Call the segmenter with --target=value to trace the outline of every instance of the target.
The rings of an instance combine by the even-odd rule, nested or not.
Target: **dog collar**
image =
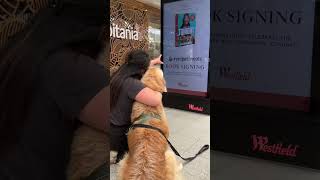
[[[155,113],[150,113],[148,114],[142,113],[140,116],[135,119],[134,123],[144,124],[150,119],[156,119],[161,120],[161,116],[159,114]]]

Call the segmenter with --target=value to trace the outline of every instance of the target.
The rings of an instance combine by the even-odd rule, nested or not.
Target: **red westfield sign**
[[[294,145],[290,144],[289,145],[285,145],[282,143],[273,144],[269,142],[269,138],[265,136],[262,136],[252,135],[252,150],[254,151],[258,151],[262,152],[269,153],[276,155],[291,157],[296,157],[297,155],[298,145]]]

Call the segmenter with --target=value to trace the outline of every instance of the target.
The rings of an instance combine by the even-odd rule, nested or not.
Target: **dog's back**
[[[155,107],[149,106],[135,101],[133,105],[131,118],[133,123],[136,123],[137,118],[143,114],[156,114],[160,116],[160,119],[150,117],[146,124],[150,125],[159,129],[165,134],[166,138],[159,132],[151,129],[137,128],[132,131],[129,131],[128,136],[129,153],[125,157],[120,163],[119,179],[124,180],[175,180],[177,176],[177,172],[171,169],[178,169],[176,160],[172,154],[168,153],[168,145],[166,139],[169,135],[169,129],[167,120],[162,103],[161,105]],[[148,70],[142,79],[142,82],[148,87],[154,90],[162,93],[162,92],[166,91],[165,83],[162,71],[159,69],[153,68]]]
[[[138,128],[128,133],[128,137],[129,153],[126,158],[126,164],[120,164],[123,165],[122,174],[122,179],[124,180],[128,179],[133,180],[165,180],[167,172],[165,152],[166,152],[168,147],[166,139],[157,131],[149,129],[142,128]],[[133,107],[133,112],[139,112],[147,114],[150,113],[156,113],[160,115],[161,119],[148,119],[148,125],[159,128],[168,136],[169,130],[165,116],[161,118],[164,113],[162,105],[158,107],[150,107],[140,103],[136,102]],[[144,111],[140,110],[144,109]]]
[[[123,173],[123,179],[142,180],[148,179],[153,180],[164,180],[166,176],[166,159],[164,155],[167,149],[167,143],[164,137],[159,133],[153,130],[147,129],[136,129],[128,134],[129,153],[126,161],[127,163]],[[153,126],[159,126],[159,120],[150,120],[149,123]]]

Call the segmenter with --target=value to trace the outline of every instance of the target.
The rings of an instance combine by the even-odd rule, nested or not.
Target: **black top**
[[[114,125],[121,126],[130,125],[131,123],[130,119],[132,110],[132,106],[135,100],[134,100],[137,94],[145,87],[143,83],[140,80],[130,77],[125,80],[125,81],[121,89],[121,91],[119,95],[118,100],[116,104],[112,109],[111,113],[110,122]]]
[[[0,161],[0,179],[6,179],[19,180],[23,179],[42,180],[64,180],[66,176],[67,163],[69,159],[70,147],[73,135],[74,121],[86,104],[102,89],[107,85],[107,73],[103,66],[98,65],[95,61],[87,56],[70,51],[64,50],[50,56],[47,62],[42,65],[39,79],[37,82],[37,90],[29,113],[28,120],[21,138],[20,142],[8,156]]]

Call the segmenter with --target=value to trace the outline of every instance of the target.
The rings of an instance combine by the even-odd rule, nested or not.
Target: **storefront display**
[[[320,169],[320,146],[317,139],[320,131],[320,113],[319,64],[319,6],[313,1],[285,0],[281,1],[271,0],[262,0],[258,1],[250,0],[241,1],[231,0],[215,0],[211,7],[211,13],[213,28],[211,45],[211,51],[214,61],[211,65],[213,72],[210,77],[211,110],[213,142],[213,149],[220,151],[282,162],[311,168]]]

